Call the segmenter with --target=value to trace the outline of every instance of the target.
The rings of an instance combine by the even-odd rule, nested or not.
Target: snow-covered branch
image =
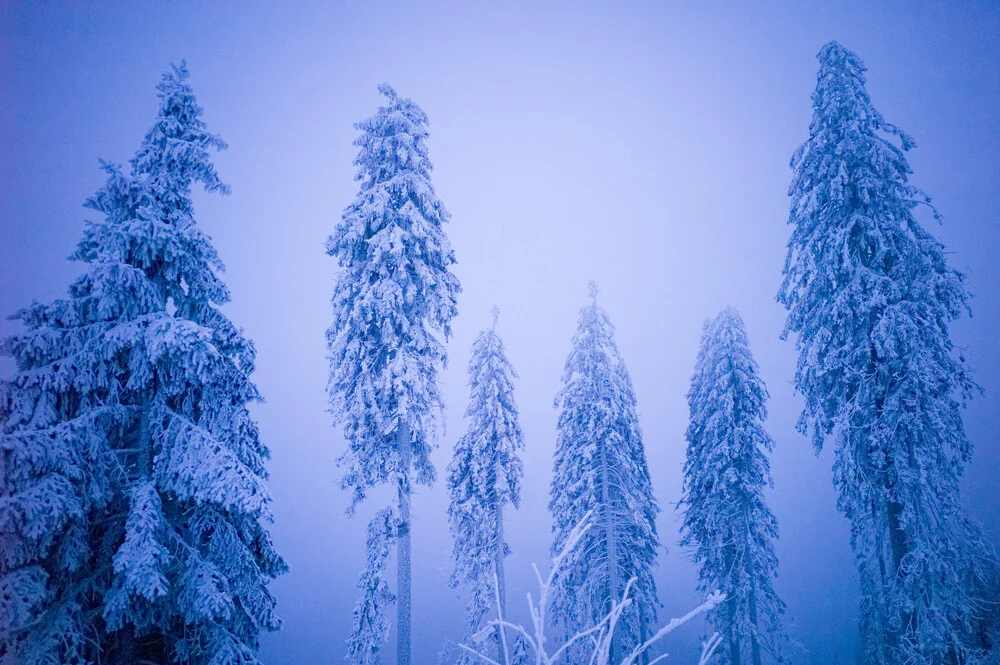
[[[591,512],[587,512],[572,530],[554,560],[547,576],[543,579],[537,567],[533,565],[539,585],[539,593],[537,606],[530,591],[527,598],[532,624],[531,630],[511,622],[503,616],[497,594],[496,619],[489,621],[481,630],[470,637],[471,644],[458,644],[463,651],[478,658],[480,662],[497,665],[497,661],[479,650],[490,637],[500,631],[503,652],[511,665],[527,665],[528,661],[512,662],[507,638],[508,632],[523,639],[534,654],[535,665],[555,665],[572,645],[582,642],[590,644],[586,656],[588,665],[610,665],[611,640],[617,623],[625,609],[635,601],[632,595],[635,578],[629,580],[620,599],[613,602],[609,612],[597,622],[567,638],[563,643],[550,652],[544,630],[549,622],[547,610],[551,590],[567,558],[580,543],[584,535],[591,526]],[[700,614],[711,610],[725,599],[725,594],[714,592],[700,605],[682,617],[673,619],[661,628],[649,639],[637,647],[617,665],[633,665],[654,645],[670,633]],[[703,644],[699,665],[706,665],[721,641],[717,633]],[[662,655],[651,662],[658,662],[667,656]],[[498,588],[496,578],[493,585]]]

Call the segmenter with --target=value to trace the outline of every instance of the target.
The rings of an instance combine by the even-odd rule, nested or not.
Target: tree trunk
[[[895,500],[887,499],[885,503],[885,516],[892,559],[892,565],[886,576],[893,590],[897,589],[903,584],[901,564],[907,552],[906,535],[901,523],[903,504]],[[887,630],[886,640],[890,649],[894,651],[898,650],[901,638],[915,621],[915,616],[911,612],[901,612],[899,630]],[[891,479],[891,472],[898,461],[889,456],[888,451],[882,450],[888,460],[887,466],[880,470],[880,480],[883,487],[887,492],[892,492],[894,483]],[[880,395],[876,397],[874,406],[877,420],[881,422],[884,417],[884,397]],[[877,366],[878,360],[874,348],[871,352],[872,364]],[[873,515],[877,525],[878,515]],[[884,563],[880,560],[885,576]],[[881,548],[878,557],[883,557]]]
[[[741,655],[738,634],[737,636],[734,630],[730,634],[729,644],[730,652],[730,665],[740,665],[741,660]]]
[[[728,608],[728,624],[723,631],[723,635],[729,634],[729,652],[730,665],[740,665],[741,661],[741,651],[739,641],[739,636],[736,629],[737,619],[737,603],[738,599],[733,591],[731,582],[726,590],[729,595],[725,602]],[[732,574],[734,563],[734,557],[730,545],[725,546],[725,563],[728,574]]]
[[[137,439],[137,477],[140,479],[146,479],[151,475],[152,469],[152,444],[150,426],[149,407],[147,402],[141,406],[139,428]]]
[[[644,644],[650,637],[646,619],[646,614],[644,611],[639,613],[639,645]],[[647,665],[650,661],[649,651],[647,648],[640,656],[640,665]]]
[[[116,661],[117,665],[134,665],[136,658],[136,640],[133,626],[127,626],[118,631],[118,648],[116,654]]]
[[[135,443],[136,457],[134,476],[130,478],[131,483],[145,482],[150,476],[152,471],[152,445],[150,429],[149,404],[147,399],[139,408],[139,420]],[[118,665],[132,665],[138,657],[137,640],[134,626],[128,624],[116,632],[116,638],[118,646],[116,656]],[[123,519],[127,520],[127,513]]]
[[[890,535],[890,541],[893,559],[893,572],[895,576],[899,576],[902,561],[906,553],[906,542],[905,533],[902,527],[901,522],[903,507],[901,503],[894,501],[887,502],[887,514],[889,523]]]
[[[751,653],[753,665],[761,665],[761,649],[758,636],[759,628],[757,609],[756,588],[755,582],[752,582],[749,598],[749,612],[750,618],[754,631],[750,636],[751,640]]]
[[[507,618],[506,589],[506,584],[504,566],[504,552],[505,546],[503,524],[503,502],[497,497],[496,502],[496,525],[495,540],[496,544],[495,563],[499,601],[499,611],[503,618]],[[498,653],[497,662],[501,665],[508,665],[504,646],[502,642],[500,628],[496,628],[496,636]]]
[[[399,427],[397,435],[397,444],[404,480],[398,487],[399,523],[397,546],[397,665],[410,665],[411,659],[411,566],[410,511],[410,487],[409,483],[412,451],[412,444],[409,427],[404,424]]]
[[[906,535],[901,523],[903,506],[899,501],[888,501],[886,508],[892,556],[892,582],[897,588],[903,584],[905,575],[901,567],[903,559],[907,553]],[[903,636],[909,631],[916,631],[916,614],[909,611],[901,611],[899,637]],[[893,646],[898,648],[898,637]]]
[[[614,528],[614,521],[611,509],[611,498],[609,489],[610,475],[608,467],[607,452],[604,447],[608,444],[607,438],[602,442],[601,463],[602,485],[603,519],[606,537],[610,604],[617,602],[621,593],[618,567],[617,550],[617,540]],[[609,651],[609,662],[617,665],[620,661],[620,641],[612,634]]]

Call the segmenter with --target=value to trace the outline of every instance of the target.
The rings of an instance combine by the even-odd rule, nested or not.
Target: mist
[[[973,313],[950,328],[983,392],[968,403],[963,419],[975,452],[963,478],[962,501],[994,547],[1000,546],[1000,449],[996,444],[1000,366],[994,343],[1000,324],[1000,9],[995,3],[693,3],[176,3],[148,5],[8,2],[0,9],[0,314],[61,296],[82,266],[67,260],[93,212],[80,206],[105,181],[97,160],[126,163],[156,115],[155,84],[170,64],[186,60],[206,124],[230,145],[213,158],[231,196],[195,195],[195,217],[219,250],[232,300],[224,311],[257,345],[256,383],[266,400],[251,409],[268,447],[274,542],[291,569],[271,585],[284,626],[262,637],[260,657],[264,663],[343,662],[365,552],[365,526],[390,493],[374,491],[351,518],[336,462],[347,444],[327,408],[327,331],[337,266],[323,248],[355,194],[355,125],[383,103],[376,86],[384,81],[427,111],[434,187],[452,215],[447,227],[462,288],[440,385],[446,407],[445,428],[432,455],[439,481],[413,496],[413,651],[415,663],[436,663],[442,650],[465,635],[465,591],[449,587],[451,546],[444,475],[469,397],[466,368],[474,338],[500,309],[498,329],[517,373],[516,394],[525,441],[522,506],[506,518],[508,596],[513,619],[528,624],[525,594],[537,589],[531,563],[548,568],[552,521],[547,508],[556,437],[555,398],[589,280],[596,282],[634,386],[663,545],[654,574],[664,622],[701,602],[696,567],[678,541],[689,388],[703,323],[729,304],[740,310],[767,389],[774,487],[765,493],[779,524],[777,590],[786,603],[792,662],[808,664],[859,662],[859,586],[847,520],[837,511],[830,446],[819,454],[795,426],[803,405],[792,384],[796,359],[794,340],[780,340],[787,313],[776,301],[788,239],[790,156],[808,136],[819,49],[834,38],[865,59],[872,103],[915,138],[912,182],[932,196],[943,224],[922,213],[921,221],[947,248],[952,265],[967,274]],[[664,642],[672,663],[696,662],[706,624],[700,618]],[[0,336],[15,334],[18,324],[3,320]],[[15,367],[4,357],[0,370],[6,379]]]

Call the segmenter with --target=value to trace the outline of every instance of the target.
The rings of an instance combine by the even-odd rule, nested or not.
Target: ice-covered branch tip
[[[715,633],[711,636],[702,645],[701,655],[699,659],[698,665],[707,665],[710,661],[715,651],[720,645],[722,641],[722,637],[719,633]],[[652,661],[649,665],[653,665]]]
[[[656,642],[671,632],[692,619],[700,613],[707,612],[713,609],[718,605],[725,600],[725,594],[717,591],[708,596],[705,602],[698,606],[682,617],[672,619],[648,640],[643,644],[636,648],[622,663],[622,665],[630,665],[636,661],[638,657]],[[715,636],[715,635],[706,644],[710,643]]]
[[[494,330],[496,329],[498,322],[500,311],[497,305],[494,305],[491,310],[492,318],[492,326]]]
[[[587,665],[610,665],[610,648],[616,625],[624,610],[633,600],[631,591],[636,580],[632,578],[627,584],[620,600],[614,601],[609,612],[597,623],[569,637],[550,655],[546,647],[545,627],[549,622],[546,612],[550,590],[569,554],[576,548],[591,525],[590,519],[593,513],[589,512],[573,528],[553,562],[548,576],[543,579],[537,567],[533,565],[539,585],[539,600],[537,606],[529,592],[527,598],[533,626],[532,631],[509,621],[503,616],[498,592],[496,596],[496,619],[490,621],[478,632],[469,638],[474,645],[464,644],[457,645],[465,652],[475,656],[483,663],[499,665],[497,661],[477,649],[499,629],[502,649],[508,663],[510,651],[507,642],[507,630],[523,639],[535,654],[534,662],[538,665],[554,665],[559,662],[571,645],[589,640],[592,648],[586,658]],[[703,603],[682,617],[672,619],[648,640],[634,649],[619,665],[634,665],[652,646],[666,635],[700,614],[714,608],[725,599],[725,595],[717,591],[709,596]],[[719,635],[714,633],[703,645],[699,665],[706,665],[721,642]],[[665,659],[665,654],[651,660],[651,664]],[[495,589],[498,583],[494,578]]]

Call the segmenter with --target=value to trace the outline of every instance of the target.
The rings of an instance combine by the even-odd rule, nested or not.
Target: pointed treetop
[[[194,99],[194,92],[188,81],[190,74],[186,60],[181,59],[180,64],[171,63],[169,69],[161,74],[161,81],[157,84],[158,96],[161,102],[160,115],[165,116],[178,113],[182,107],[188,107],[192,119],[199,118],[203,112],[201,108]]]
[[[596,306],[597,297],[599,289],[594,280],[588,280],[588,289],[589,295],[593,301]]]
[[[165,80],[183,82],[189,77],[189,71],[187,65],[186,59],[182,59],[179,64],[171,63],[170,65],[171,71],[166,72],[161,76]]]
[[[171,64],[156,86],[159,108],[156,121],[147,133],[139,149],[130,161],[133,174],[152,177],[154,182],[166,177],[177,178],[177,183],[159,185],[187,196],[192,185],[200,182],[208,192],[230,193],[229,187],[221,180],[209,155],[209,149],[224,150],[229,146],[217,135],[210,133],[202,117],[203,111],[188,80],[189,74],[186,61],[182,60],[179,64]],[[169,204],[174,209],[178,209],[177,205]]]
[[[744,323],[741,315],[738,309],[731,305],[726,305],[720,312],[719,317],[718,315],[719,320],[725,320],[744,328]]]
[[[739,311],[733,305],[726,305],[715,318],[706,322],[704,330],[713,333],[720,339],[727,339],[731,343],[735,343],[742,346],[749,346],[749,339],[745,324]]]
[[[378,84],[378,90],[381,94],[385,96],[391,101],[396,101],[398,97],[397,93],[391,85],[385,82]]]
[[[833,40],[823,46],[817,55],[817,59],[822,63],[829,65],[835,65],[842,66],[846,64],[852,65],[861,71],[865,71],[866,67],[861,59],[858,55],[835,40]]]
[[[500,313],[498,306],[494,304],[491,310],[492,318],[492,327],[495,331],[497,325]]]
[[[816,57],[821,58],[825,53],[843,55],[851,52],[847,49],[836,40],[831,40],[822,47]]]

